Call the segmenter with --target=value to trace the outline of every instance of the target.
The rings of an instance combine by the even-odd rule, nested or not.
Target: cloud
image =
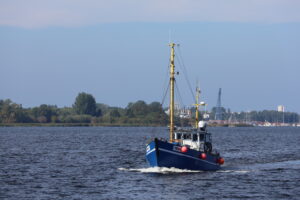
[[[189,21],[210,22],[250,22],[273,23],[300,22],[300,0],[25,0],[0,0],[0,25],[5,25],[29,28],[55,26],[80,26],[97,24],[101,23],[124,22],[185,22]]]

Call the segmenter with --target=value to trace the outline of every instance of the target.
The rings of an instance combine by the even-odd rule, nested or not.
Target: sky
[[[176,50],[176,61],[182,57],[187,73],[185,74],[182,64],[176,63],[176,70],[180,73],[176,77],[183,105],[190,106],[194,103],[190,90],[186,85],[185,76],[188,76],[194,90],[197,80],[202,90],[201,101],[208,102],[208,110],[217,104],[218,89],[222,87],[222,106],[229,108],[233,111],[276,110],[278,105],[284,105],[287,111],[300,113],[300,96],[299,90],[300,58],[300,0],[294,0],[171,0],[112,0],[108,1],[96,0],[0,0],[0,99],[9,99],[26,107],[38,106],[42,104],[56,105],[60,107],[72,105],[79,92],[86,92],[92,94],[98,102],[113,106],[126,107],[127,103],[143,100],[149,103],[153,101],[162,101],[167,78],[170,50],[168,46],[169,40],[181,45]]]

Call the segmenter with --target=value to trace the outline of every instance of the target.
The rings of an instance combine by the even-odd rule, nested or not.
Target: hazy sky
[[[216,105],[218,88],[222,87],[222,103],[224,107],[237,111],[276,109],[277,105],[284,104],[288,111],[300,112],[300,95],[298,91],[300,83],[300,0],[294,0],[168,0],[105,0],[0,0],[0,100],[9,98],[25,107],[37,106],[43,103],[60,106],[72,106],[77,94],[82,91],[90,93],[95,97],[97,102],[124,107],[130,102],[144,100],[149,103],[153,101],[161,101],[166,77],[169,55],[169,32],[173,41],[180,44],[180,50],[193,88],[198,78],[202,91],[202,99],[208,102],[210,108]],[[193,103],[189,89],[185,86],[180,86],[180,93],[185,105],[189,106]],[[182,69],[177,64],[176,69],[181,72],[177,78],[179,84],[185,85]]]

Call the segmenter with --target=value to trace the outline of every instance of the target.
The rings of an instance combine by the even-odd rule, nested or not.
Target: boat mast
[[[199,113],[199,109],[198,109],[200,105],[199,102],[200,90],[197,85],[196,90],[196,104],[193,104],[196,106],[196,110],[195,123],[195,127],[198,128],[199,120],[198,115],[199,117],[198,111]]]
[[[169,138],[170,142],[173,142],[174,132],[174,94],[175,76],[175,66],[174,61],[175,53],[174,48],[176,44],[174,43],[170,43],[169,46],[171,47],[170,64],[170,109],[169,107],[170,113],[170,136]]]

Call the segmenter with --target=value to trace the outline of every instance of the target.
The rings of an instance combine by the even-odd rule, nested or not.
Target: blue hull
[[[169,143],[169,142],[156,139],[152,140],[147,146],[146,158],[148,162],[151,167],[165,167],[170,168],[172,167],[180,169],[196,170],[209,171],[215,171],[220,169],[220,164],[217,163],[218,155],[214,155],[212,154],[206,153],[206,159],[201,159],[199,156],[202,152],[190,149],[185,153],[180,151],[177,144]]]

